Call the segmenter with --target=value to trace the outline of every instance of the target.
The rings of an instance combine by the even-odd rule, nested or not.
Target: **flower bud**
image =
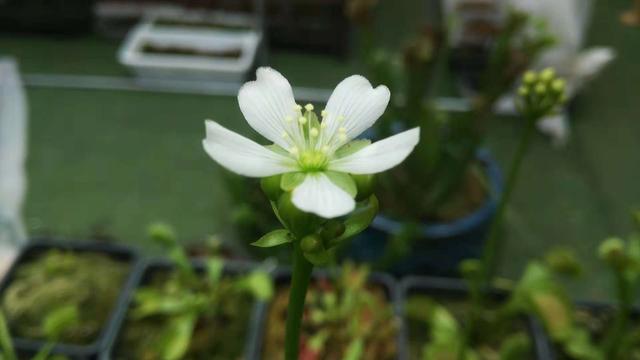
[[[368,175],[351,175],[357,186],[357,190],[356,201],[360,201],[364,200],[368,198],[373,194],[375,185],[375,175],[370,174]]]
[[[552,90],[558,93],[563,93],[566,87],[566,83],[565,80],[561,79],[555,79],[551,84],[551,86]]]
[[[282,176],[280,175],[275,175],[267,177],[261,179],[260,184],[263,191],[269,200],[273,201],[277,201],[283,192],[280,185]]]
[[[341,221],[337,220],[330,220],[325,223],[320,232],[321,237],[327,244],[329,243],[343,234],[345,230],[345,225]]]
[[[598,250],[599,256],[610,265],[617,269],[622,269],[626,264],[625,244],[623,240],[619,238],[615,237],[611,237],[602,242]]]
[[[531,71],[526,71],[523,76],[523,80],[524,84],[528,85],[532,85],[537,80],[537,76],[535,72]]]
[[[300,245],[303,252],[308,253],[314,253],[319,251],[323,249],[322,239],[319,235],[313,234],[304,237],[301,241]]]
[[[553,80],[555,77],[555,71],[554,69],[549,67],[550,68],[545,68],[540,74],[540,80],[545,82],[549,82]]]

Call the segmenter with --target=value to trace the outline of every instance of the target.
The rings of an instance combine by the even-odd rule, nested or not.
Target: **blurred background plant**
[[[65,305],[52,311],[43,319],[42,324],[44,331],[46,340],[50,341],[42,347],[31,359],[34,360],[66,360],[67,357],[59,355],[51,355],[52,349],[60,339],[62,333],[69,327],[76,326],[80,322],[79,311],[77,307],[73,305]],[[17,360],[25,357],[18,357],[12,343],[11,335],[4,314],[0,310],[0,358],[4,360]]]
[[[35,339],[50,339],[47,319],[61,308],[70,307],[76,310],[81,321],[73,323],[56,333],[56,340],[73,344],[91,344],[101,332],[114,307],[124,281],[129,272],[129,264],[120,262],[102,254],[88,253],[79,253],[70,251],[50,250],[20,266],[10,284],[3,293],[2,310],[6,317],[13,336]]]
[[[167,360],[189,358],[228,359],[241,359],[244,355],[246,339],[249,335],[249,324],[255,301],[266,301],[271,298],[273,291],[271,278],[265,269],[256,269],[246,274],[240,273],[236,274],[225,271],[225,261],[216,255],[210,255],[201,259],[202,268],[198,268],[190,261],[171,228],[164,224],[154,224],[149,229],[150,236],[165,248],[171,262],[171,267],[151,268],[142,287],[136,290],[133,304],[128,314],[115,359],[160,359]]]
[[[390,291],[370,279],[368,267],[345,263],[341,267],[333,269],[329,278],[318,278],[311,283],[308,291],[301,331],[300,359],[396,359],[397,350],[396,336],[399,330],[390,296],[386,291]],[[269,309],[265,328],[263,358],[268,359],[283,359],[285,336],[285,322],[289,289],[285,284],[278,288]]]

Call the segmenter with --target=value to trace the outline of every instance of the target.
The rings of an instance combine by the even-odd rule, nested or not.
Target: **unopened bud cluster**
[[[522,83],[518,90],[518,107],[521,113],[535,119],[538,119],[551,113],[560,105],[566,101],[566,83],[564,79],[558,77],[552,68],[547,68],[539,72],[527,71],[523,76]]]

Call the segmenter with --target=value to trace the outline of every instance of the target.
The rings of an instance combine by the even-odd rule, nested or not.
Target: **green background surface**
[[[227,222],[229,197],[220,176],[222,170],[207,157],[200,147],[204,132],[203,118],[212,118],[237,131],[254,136],[242,118],[235,97],[138,92],[28,87],[30,118],[28,171],[29,189],[25,211],[26,222],[31,234],[50,234],[82,238],[94,233],[111,234],[123,242],[143,244],[146,224],[156,220],[166,220],[174,225],[185,240],[194,240],[221,231]],[[574,248],[588,266],[587,281],[575,287],[576,295],[584,297],[609,297],[608,276],[593,255],[598,243],[610,234],[624,235],[632,229],[628,210],[640,204],[640,152],[638,148],[640,133],[640,70],[640,30],[620,26],[618,14],[630,5],[629,0],[598,1],[587,44],[613,46],[619,55],[614,63],[578,97],[572,112],[572,135],[568,146],[554,149],[542,135],[535,139],[526,162],[513,201],[507,212],[506,241],[500,270],[509,277],[518,274],[527,260],[542,253],[551,246],[564,245]],[[0,35],[0,53],[17,57],[23,73],[73,74],[126,76],[127,72],[115,61],[119,43],[92,36],[68,39],[10,35]],[[309,54],[272,52],[268,61],[298,86],[332,87],[346,75],[358,71],[349,61]],[[503,167],[508,164],[521,130],[519,120],[507,117],[496,117],[487,144]],[[416,19],[421,13],[402,2],[396,8],[386,2],[379,33],[386,42],[398,44],[397,36],[412,27],[412,21],[396,20],[408,12]]]

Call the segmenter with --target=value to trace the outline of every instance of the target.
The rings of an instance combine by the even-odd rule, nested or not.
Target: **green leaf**
[[[358,206],[345,221],[345,230],[343,234],[332,242],[333,245],[352,237],[358,234],[367,228],[371,223],[377,214],[379,205],[378,201],[375,195],[372,195],[369,199],[358,204]]]
[[[46,344],[41,348],[41,350],[30,360],[47,360],[56,343],[50,342]]]
[[[217,284],[219,280],[222,275],[222,273],[224,266],[224,262],[221,258],[212,257],[207,259],[205,263],[207,278],[209,282],[213,285]]]
[[[331,171],[327,171],[323,173],[336,185],[346,192],[353,198],[355,198],[357,191],[357,187],[355,182],[352,177],[348,174],[340,172]]]
[[[74,305],[66,305],[49,312],[43,320],[42,328],[47,337],[51,340],[56,340],[64,330],[78,323],[80,319],[78,308]]]
[[[13,345],[11,339],[11,337],[7,323],[3,313],[0,310],[0,350],[2,350],[1,354],[5,356],[7,360],[15,360],[17,359]]]
[[[348,360],[357,360],[361,358],[363,354],[364,350],[364,344],[362,338],[357,338],[353,340],[352,340],[347,349],[345,353],[345,355],[343,359]]]
[[[306,174],[301,172],[293,172],[291,173],[286,173],[282,175],[280,185],[281,189],[288,192],[292,191],[305,180]]]
[[[167,360],[175,360],[183,358],[189,347],[194,328],[197,318],[195,314],[189,313],[171,319],[167,326],[163,331],[161,336],[159,345],[162,355],[162,359]]]
[[[366,139],[357,139],[359,140],[354,140],[346,144],[338,149],[334,154],[336,158],[340,158],[354,153],[358,151],[371,144],[371,141]]]
[[[292,242],[294,239],[291,233],[287,230],[283,229],[279,229],[266,234],[256,241],[250,244],[251,245],[264,248],[277,246],[283,244]]]

